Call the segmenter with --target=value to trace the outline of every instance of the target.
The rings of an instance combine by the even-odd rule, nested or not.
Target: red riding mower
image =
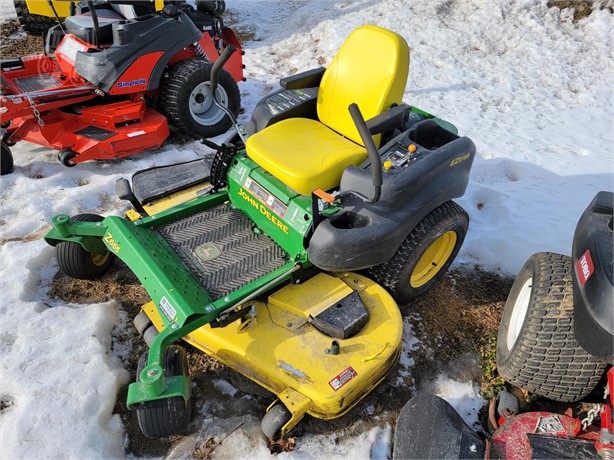
[[[584,401],[580,412],[569,408],[563,413],[536,411],[521,413],[519,400],[511,393],[503,392],[491,400],[489,411],[490,436],[486,441],[470,428],[447,402],[436,396],[424,394],[412,398],[401,411],[396,428],[393,458],[404,459],[466,458],[543,459],[614,459],[614,367],[614,283],[613,219],[614,209],[614,193],[601,191],[597,194],[582,215],[576,227],[572,249],[572,257],[553,253],[536,253],[529,258],[516,277],[505,306],[498,333],[496,353],[497,369],[507,381],[534,394],[564,403]],[[594,389],[601,390],[602,383],[606,387],[602,399],[595,397]]]
[[[209,137],[221,134],[231,127],[231,123],[220,108],[213,104],[209,83],[211,68],[222,47],[229,46],[240,49],[240,43],[232,30],[224,26],[220,16],[225,10],[224,1],[197,1],[197,10],[181,2],[168,2],[159,14],[148,1],[92,1],[82,2],[65,21],[48,30],[45,54],[1,61],[2,89],[0,111],[2,118],[2,141],[1,174],[12,172],[13,160],[9,147],[22,139],[58,151],[60,163],[69,166],[93,159],[106,160],[124,157],[160,146],[169,135],[169,121],[182,131],[194,136]],[[236,115],[240,107],[240,94],[236,82],[243,80],[242,52],[236,52],[219,75],[216,93],[218,101]]]

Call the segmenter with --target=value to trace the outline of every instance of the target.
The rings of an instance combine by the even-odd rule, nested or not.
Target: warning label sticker
[[[335,391],[337,391],[351,380],[358,375],[356,371],[350,366],[328,382],[331,387]]]
[[[170,303],[166,298],[167,297],[162,297],[159,306],[160,309],[169,321],[173,321],[176,315],[176,311]]]

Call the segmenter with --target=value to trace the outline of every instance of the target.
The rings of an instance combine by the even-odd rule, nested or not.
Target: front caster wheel
[[[403,242],[392,258],[388,262],[378,265],[367,270],[367,276],[384,286],[400,304],[406,302],[425,293],[443,274],[453,261],[461,247],[468,229],[469,219],[468,215],[464,209],[452,201],[448,201],[436,208],[420,221]]]
[[[5,175],[11,173],[13,170],[13,157],[10,149],[8,145],[3,140],[1,143],[0,172],[0,175]]]
[[[70,150],[62,150],[58,155],[58,159],[64,166],[69,167],[73,167],[77,164],[74,160],[76,157],[78,155]]]
[[[55,246],[57,259],[60,270],[69,277],[86,280],[93,280],[102,277],[111,267],[115,261],[115,257],[109,250],[102,254],[97,254],[89,252],[82,247],[79,243],[68,241],[62,241]],[[70,218],[74,222],[99,222],[103,220],[103,217],[95,214],[81,214]]]
[[[191,398],[187,401],[179,396],[150,401],[139,404],[136,409],[139,426],[145,436],[152,439],[166,436],[184,434],[187,429],[190,420],[191,406]],[[177,345],[171,345],[165,350],[162,362],[165,377],[181,375],[189,376],[185,349]],[[144,352],[139,361],[137,371],[137,381],[139,381],[142,369],[146,367],[148,352]]]
[[[291,418],[291,414],[283,404],[276,404],[263,416],[261,423],[261,428],[266,437],[274,441],[281,438],[281,429]]]

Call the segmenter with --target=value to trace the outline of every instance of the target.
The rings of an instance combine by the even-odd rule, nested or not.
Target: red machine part
[[[144,97],[153,69],[164,52],[154,52],[140,57],[121,75],[110,94],[126,96],[125,101],[71,110],[67,107],[78,107],[85,102],[105,94],[75,73],[74,65],[77,53],[95,47],[68,33],[55,51],[56,60],[42,55],[23,57],[13,68],[2,71],[2,83],[5,95],[0,100],[3,125],[7,126],[7,134],[3,140],[11,146],[21,139],[53,149],[61,150],[70,149],[74,154],[69,164],[96,159],[110,159],[124,157],[160,146],[169,135],[168,120],[154,109],[146,107]],[[232,44],[240,52],[235,52],[225,66],[236,81],[244,80],[241,47],[239,40],[231,29],[225,28],[221,37],[215,37],[216,41],[221,39],[224,45]],[[203,51],[212,62],[218,59],[219,53],[214,40],[205,31],[199,43],[200,50],[193,46],[186,48],[173,57],[170,64],[186,59],[201,56]],[[157,90],[146,94],[155,97]],[[32,89],[33,79],[37,87]]]
[[[604,404],[602,406],[600,415],[601,421],[601,427],[599,440],[596,443],[596,449],[602,458],[614,458],[614,425],[612,407],[614,404],[614,367],[611,367],[607,373],[608,391],[609,391],[610,405]]]

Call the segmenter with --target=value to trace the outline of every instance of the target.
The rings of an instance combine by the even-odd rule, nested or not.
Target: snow
[[[360,24],[372,23],[394,30],[406,38],[412,51],[410,74],[404,100],[454,123],[479,148],[468,190],[458,202],[470,213],[470,230],[457,263],[474,264],[512,276],[534,251],[553,251],[569,254],[575,223],[597,190],[612,190],[614,183],[614,69],[612,51],[614,14],[596,8],[590,16],[573,23],[571,10],[548,9],[546,1],[465,0],[424,2],[356,0],[329,1],[321,0],[228,0],[227,5],[240,22],[236,25],[253,31],[256,39],[245,44],[248,82],[241,84],[245,122],[259,98],[277,86],[280,76],[328,64],[347,35]],[[113,408],[119,390],[130,378],[112,345],[111,331],[122,320],[116,303],[71,306],[47,297],[47,287],[57,270],[53,251],[42,239],[54,214],[91,212],[120,215],[127,207],[114,196],[114,181],[142,168],[199,158],[209,150],[197,143],[171,145],[121,161],[80,164],[71,170],[60,165],[54,152],[24,143],[15,147],[16,172],[0,179],[0,370],[0,442],[6,455],[12,458],[118,458],[126,456],[124,426]],[[374,425],[349,427],[342,433],[301,436],[294,452],[281,454],[279,458],[385,458],[389,453],[393,429],[374,415]],[[471,425],[482,402],[474,384],[443,375],[433,382],[433,391],[451,402]],[[238,430],[217,447],[215,457],[269,457],[264,440],[244,430]],[[406,326],[402,370],[411,374],[412,364],[406,349],[416,344]],[[220,380],[215,387],[225,399],[236,398],[232,385]],[[10,0],[0,0],[2,21],[15,16]],[[219,418],[211,421],[211,427],[221,423]]]

